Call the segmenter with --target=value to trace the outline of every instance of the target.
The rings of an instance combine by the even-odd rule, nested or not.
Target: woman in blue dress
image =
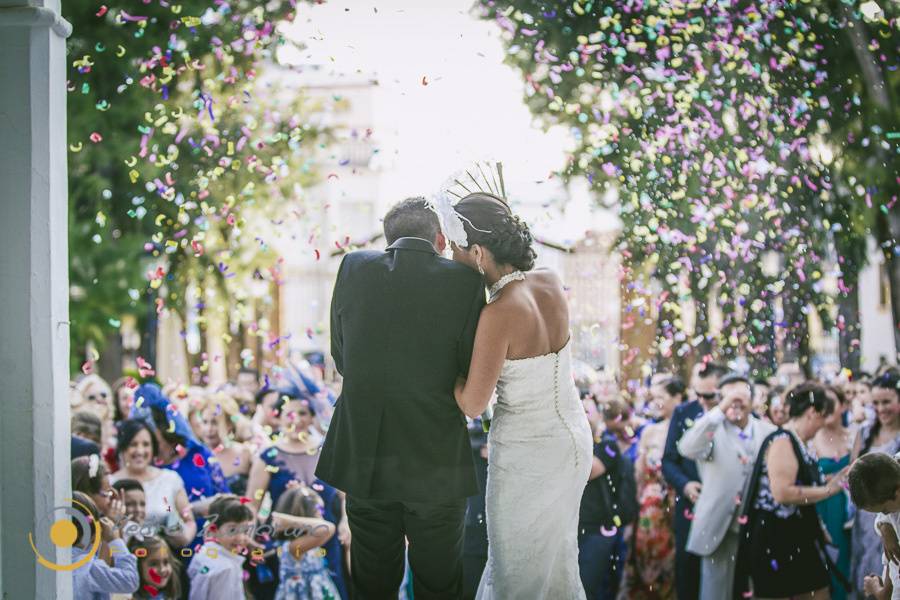
[[[197,520],[198,534],[193,545],[202,544],[203,517],[206,513],[208,505],[217,494],[230,492],[221,468],[215,460],[212,451],[196,439],[187,421],[170,401],[155,384],[144,384],[135,391],[136,402],[132,412],[133,417],[141,418],[154,429],[158,444],[159,467],[174,471],[180,476]]]
[[[259,512],[266,492],[271,496],[271,506],[277,506],[281,497],[294,481],[310,486],[323,500],[323,518],[335,525],[338,532],[324,544],[324,560],[330,575],[342,598],[347,598],[342,565],[343,550],[342,544],[349,534],[343,495],[334,488],[315,477],[315,468],[318,461],[320,449],[318,438],[309,433],[315,414],[312,402],[302,393],[292,390],[281,395],[274,407],[280,412],[281,424],[280,437],[276,443],[263,451],[253,461],[246,492]],[[260,512],[260,520],[266,520],[270,515]]]
[[[838,389],[830,385],[826,390],[829,397],[835,404],[835,411],[825,418],[823,427],[816,434],[811,443],[811,447],[817,459],[818,465],[826,481],[849,465],[851,449],[853,441],[853,432],[844,425],[843,417],[849,408],[844,394]],[[851,538],[848,523],[850,518],[849,501],[846,493],[840,493],[816,504],[816,509],[828,532],[832,545],[837,551],[836,566],[847,580],[850,576]],[[833,574],[831,580],[831,596],[833,600],[846,600],[847,593]]]

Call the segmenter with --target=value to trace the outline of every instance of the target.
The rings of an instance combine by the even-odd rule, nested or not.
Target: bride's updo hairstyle
[[[533,237],[526,223],[512,213],[507,205],[499,198],[488,193],[478,192],[466,196],[455,205],[455,211],[461,216],[469,247],[476,244],[488,249],[498,264],[508,264],[521,271],[530,271],[534,266],[536,254],[533,248]]]

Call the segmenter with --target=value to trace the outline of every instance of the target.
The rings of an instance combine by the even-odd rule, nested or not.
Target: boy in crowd
[[[900,571],[897,566],[900,561],[900,545],[897,534],[900,529],[900,462],[894,457],[880,453],[870,453],[862,456],[854,462],[848,476],[848,483],[852,501],[860,509],[879,514],[876,520],[876,527],[883,540],[885,570],[883,578],[873,575],[866,577],[865,584],[865,593],[874,597],[878,600],[900,600]]]
[[[112,484],[113,489],[124,494],[125,515],[129,521],[122,530],[124,539],[127,545],[133,537],[139,533],[144,536],[152,534],[151,532],[142,530],[143,525],[146,514],[146,498],[144,489],[142,485],[139,481],[132,479],[121,479]]]
[[[204,535],[204,544],[194,556],[188,569],[190,580],[190,591],[189,600],[216,600],[224,598],[244,598],[243,569],[244,555],[252,539],[252,534],[255,522],[253,512],[234,495],[221,495],[209,505],[209,517]]]

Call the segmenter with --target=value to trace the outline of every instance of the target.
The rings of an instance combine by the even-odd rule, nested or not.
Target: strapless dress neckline
[[[515,359],[505,359],[505,362],[510,363],[522,362],[541,359],[549,357],[554,357],[563,353],[569,346],[571,342],[572,338],[570,336],[562,348],[554,352],[551,352],[540,355]]]

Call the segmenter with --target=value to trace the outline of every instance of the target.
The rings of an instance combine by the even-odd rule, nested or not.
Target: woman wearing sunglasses
[[[73,393],[70,400],[73,410],[86,410],[96,415],[101,421],[101,454],[110,472],[114,472],[118,467],[116,452],[116,429],[113,420],[115,411],[112,391],[108,383],[102,378],[94,373],[81,378],[75,385]]]

